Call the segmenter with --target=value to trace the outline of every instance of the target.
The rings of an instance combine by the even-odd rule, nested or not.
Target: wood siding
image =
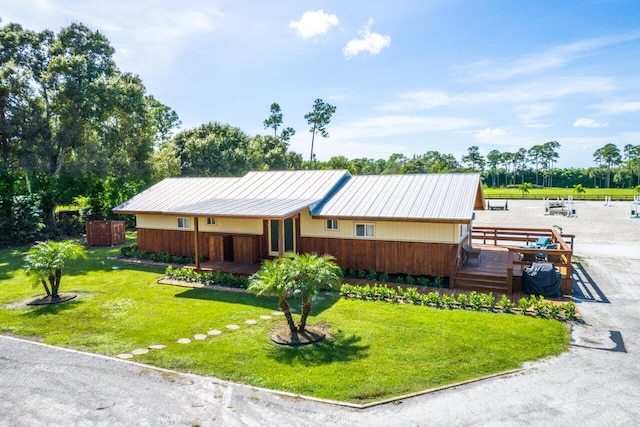
[[[92,246],[112,246],[124,242],[125,238],[125,222],[116,220],[105,221],[101,221],[86,221],[86,231],[87,245]]]
[[[138,228],[137,234],[138,248],[150,252],[162,252],[174,255],[187,256],[194,256],[194,236],[193,231],[165,230]],[[210,251],[211,237],[216,242],[222,241],[224,247],[220,248],[219,243],[214,243],[214,257],[219,258],[219,251],[222,250],[223,256],[229,249],[225,250],[224,245],[229,239],[230,235],[217,233],[205,232],[200,232],[198,237],[199,247],[201,256],[210,259]],[[245,249],[249,246],[253,247],[252,254],[243,255],[239,258],[251,257],[255,258],[251,262],[255,262],[260,258],[259,253],[262,246],[262,236],[257,236],[235,235],[232,237],[243,237],[248,240],[239,239],[239,244]],[[234,258],[238,256],[235,248],[233,248]],[[236,262],[248,262],[250,261],[238,261],[236,258]],[[247,243],[249,241],[253,242],[251,244]]]
[[[301,237],[298,253],[315,252],[319,254],[330,254],[336,257],[338,264],[345,269],[364,270],[374,269],[379,272],[398,273],[404,273],[414,275],[425,275],[445,277],[450,275],[451,265],[456,259],[458,244],[452,244],[367,240]]]

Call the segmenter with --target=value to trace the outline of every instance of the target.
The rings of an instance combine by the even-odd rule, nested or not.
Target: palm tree
[[[48,298],[52,300],[59,300],[59,290],[62,274],[62,270],[68,261],[82,257],[86,257],[84,247],[72,240],[60,241],[62,242],[49,241],[36,243],[28,252],[25,258],[25,269],[27,274],[33,278],[35,286],[39,283],[43,285]]]
[[[287,257],[274,260],[265,260],[261,268],[252,278],[248,291],[258,295],[265,294],[275,294],[278,299],[279,308],[284,314],[293,337],[305,331],[307,319],[311,311],[313,298],[322,287],[331,287],[339,282],[341,274],[341,269],[335,262],[335,258],[330,255],[319,256],[315,254],[292,254]],[[296,327],[287,298],[290,293],[300,293],[301,299],[301,320],[298,326]]]
[[[330,255],[319,256],[316,254],[307,254],[292,255],[288,264],[288,275],[294,284],[295,291],[301,293],[301,318],[298,328],[298,332],[304,332],[307,320],[312,308],[312,300],[321,288],[326,287],[332,287],[339,283],[342,272],[341,268],[335,263],[335,258]]]
[[[260,269],[255,275],[251,277],[250,284],[246,290],[257,295],[268,294],[273,294],[277,295],[279,308],[284,314],[293,337],[296,333],[296,328],[287,299],[288,295],[293,289],[292,283],[287,276],[288,269],[286,264],[289,262],[289,258],[280,258],[273,260],[265,260]]]

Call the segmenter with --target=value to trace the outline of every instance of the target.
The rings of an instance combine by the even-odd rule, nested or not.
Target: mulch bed
[[[312,344],[331,338],[331,335],[328,327],[324,325],[307,325],[305,331],[292,334],[286,322],[278,325],[270,334],[270,339],[276,344],[284,346],[294,346],[294,347]]]

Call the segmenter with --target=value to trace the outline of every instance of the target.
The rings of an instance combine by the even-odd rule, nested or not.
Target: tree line
[[[484,174],[486,186],[499,187],[528,182],[543,186],[630,186],[639,184],[640,166],[640,146],[626,145],[622,152],[612,143],[594,152],[595,167],[587,169],[557,169],[559,142],[552,141],[514,152],[491,151],[484,157],[477,146],[470,147],[460,161],[450,154],[431,151],[409,157],[396,152],[387,159],[333,157],[319,162],[313,152],[319,138],[329,138],[328,127],[337,108],[319,98],[315,100],[310,111],[304,117],[311,133],[309,158],[290,150],[290,140],[296,131],[284,125],[284,115],[278,102],[271,104],[263,125],[268,134],[250,136],[237,127],[212,121],[190,129],[179,129],[181,122],[176,112],[149,94],[139,76],[119,70],[114,60],[114,49],[104,35],[79,23],[74,23],[58,31],[31,31],[12,22],[0,28],[0,246],[32,241],[38,238],[78,233],[84,229],[84,220],[112,218],[112,208],[165,177],[178,176],[241,176],[250,170],[345,169],[354,174],[382,174],[437,173],[475,171]],[[81,208],[83,217],[56,215],[61,205]]]

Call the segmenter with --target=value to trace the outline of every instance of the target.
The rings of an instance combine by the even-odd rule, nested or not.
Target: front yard
[[[259,319],[278,309],[275,299],[236,293],[184,288],[155,284],[165,268],[130,265],[107,259],[119,252],[119,248],[88,248],[88,259],[74,261],[62,278],[61,292],[80,294],[75,300],[60,305],[41,307],[27,307],[19,303],[43,291],[31,287],[22,268],[26,248],[0,251],[0,333],[36,338],[50,344],[113,356],[155,344],[165,344],[166,348],[138,356],[134,360],[161,367],[214,376],[252,385],[329,399],[363,403],[440,386],[520,367],[524,361],[558,354],[566,350],[569,342],[568,326],[557,321],[505,314],[497,314],[341,299],[336,293],[325,295],[315,305],[309,322],[329,325],[334,337],[317,345],[298,348],[278,348],[267,338],[267,332],[283,318]],[[175,342],[181,338],[192,338],[213,329],[222,330],[221,335],[183,345]],[[241,328],[231,331],[224,327],[235,323]],[[259,322],[252,326],[244,324],[249,318]]]

